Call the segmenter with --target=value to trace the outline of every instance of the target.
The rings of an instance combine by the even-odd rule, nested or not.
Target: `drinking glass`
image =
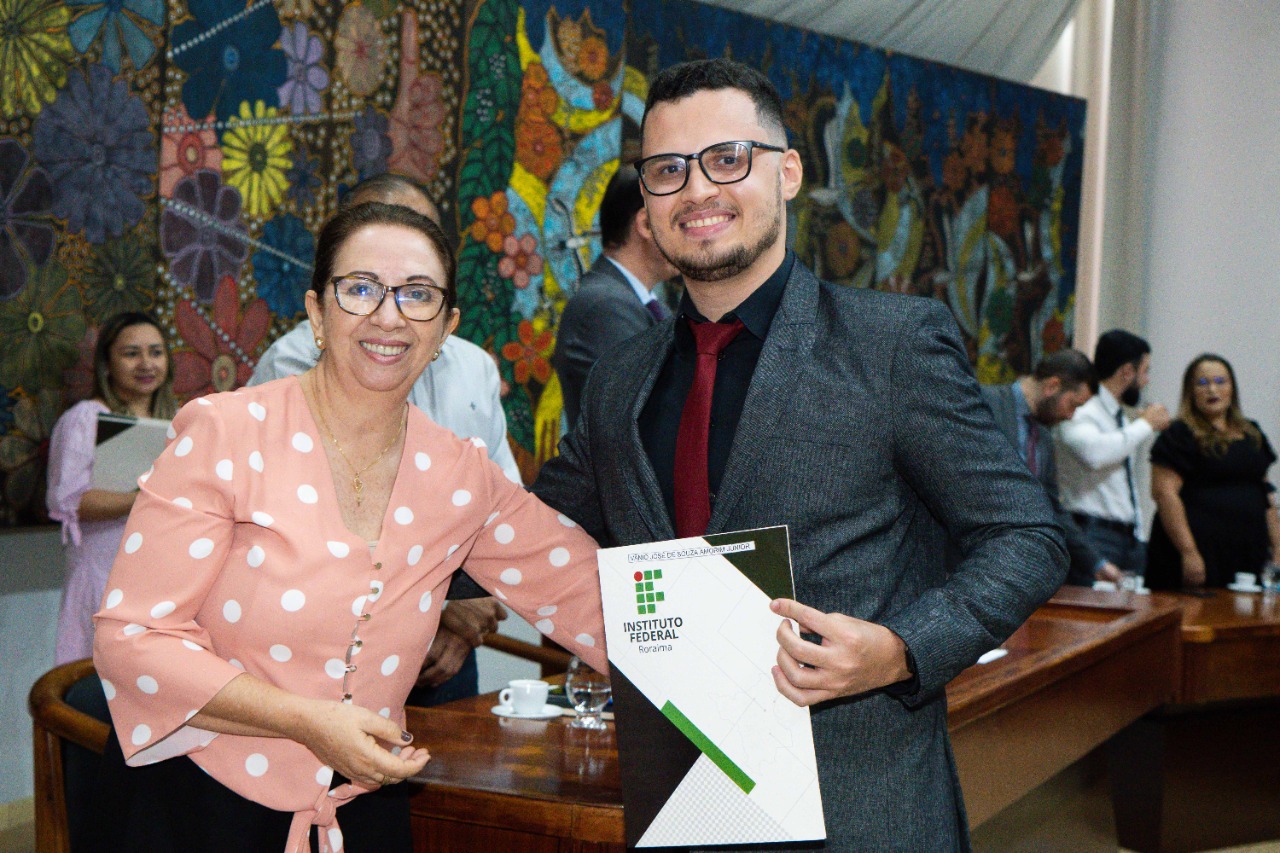
[[[566,694],[574,708],[576,716],[570,725],[575,728],[602,729],[606,727],[601,717],[602,710],[611,697],[611,686],[607,675],[596,671],[575,655],[571,660],[566,675],[565,686]]]

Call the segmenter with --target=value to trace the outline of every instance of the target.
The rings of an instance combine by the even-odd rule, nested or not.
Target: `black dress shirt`
[[[795,261],[794,253],[788,251],[778,269],[738,307],[720,321],[742,320],[745,328],[724,350],[718,361],[713,393],[708,441],[708,479],[713,507],[757,362]],[[695,308],[686,291],[682,298],[675,323],[674,348],[657,379],[638,421],[641,438],[660,485],[669,518],[675,518],[674,479],[675,451],[682,410],[695,373],[697,355],[694,339],[685,317],[699,323],[708,321]]]

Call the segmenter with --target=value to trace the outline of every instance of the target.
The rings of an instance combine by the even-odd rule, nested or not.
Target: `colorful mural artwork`
[[[554,452],[562,425],[560,387],[550,364],[558,319],[580,273],[601,249],[593,234],[601,193],[620,162],[639,156],[639,125],[649,78],[667,63],[726,54],[765,70],[783,94],[791,140],[803,157],[807,185],[789,210],[789,239],[800,257],[829,281],[940,298],[951,307],[982,381],[1007,381],[1071,339],[1084,110],[1081,101],[682,0],[427,0],[330,3],[290,0],[0,0],[0,524],[11,526],[44,521],[43,476],[48,433],[63,407],[91,393],[91,354],[97,326],[120,310],[153,310],[175,345],[176,390],[185,398],[240,386],[269,342],[301,320],[316,231],[355,182],[388,169],[421,181],[439,203],[459,250],[461,333],[489,351],[500,371],[512,445],[526,479]]]

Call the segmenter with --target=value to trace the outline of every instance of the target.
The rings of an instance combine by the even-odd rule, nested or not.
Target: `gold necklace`
[[[324,416],[317,392],[316,397],[316,412],[330,439],[341,456],[354,473],[352,484],[358,508],[362,503],[362,493],[364,485],[361,475],[382,459],[386,454],[399,440],[407,423],[407,402],[403,413],[401,426],[391,441],[370,463],[358,470],[345,453]],[[312,385],[314,390],[318,390],[317,385],[313,379]]]

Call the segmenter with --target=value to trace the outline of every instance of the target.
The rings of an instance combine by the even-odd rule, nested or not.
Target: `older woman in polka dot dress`
[[[404,208],[365,203],[338,214],[321,233],[307,310],[323,357],[313,371],[256,387],[194,400],[175,417],[171,442],[143,483],[97,619],[96,662],[109,699],[119,745],[100,790],[95,831],[103,850],[311,849],[393,851],[410,849],[407,797],[392,785],[418,772],[429,758],[403,731],[403,705],[435,632],[451,574],[465,562],[469,574],[542,631],[598,668],[606,666],[594,540],[502,475],[477,441],[463,443],[406,402],[409,388],[458,322],[453,258],[443,233],[429,220]]]

